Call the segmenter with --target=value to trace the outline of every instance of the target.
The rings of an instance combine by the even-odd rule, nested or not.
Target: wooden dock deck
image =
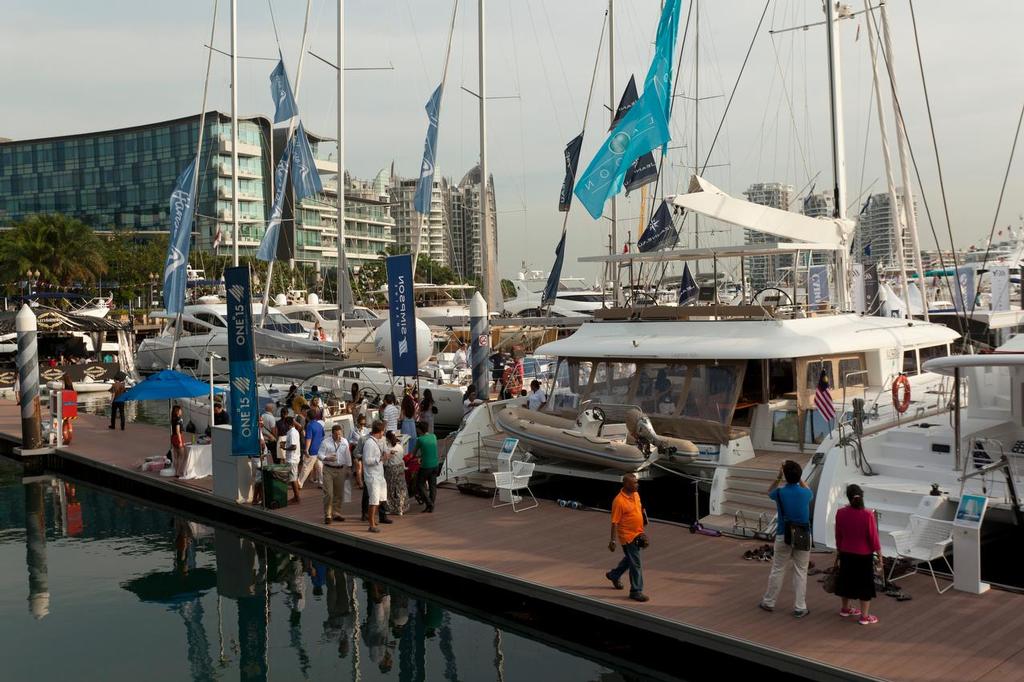
[[[179,482],[136,470],[145,457],[166,451],[170,437],[165,428],[130,423],[126,432],[108,430],[104,418],[86,414],[76,420],[74,443],[51,457],[131,483],[135,489],[175,494],[184,512],[196,505],[225,508],[300,537],[312,537],[418,565],[636,629],[812,679],[877,679],[930,682],[943,680],[995,682],[1024,679],[1024,596],[995,590],[980,596],[952,591],[938,596],[927,576],[913,576],[900,583],[914,598],[903,603],[881,595],[872,607],[882,622],[868,628],[838,617],[838,599],[825,593],[813,576],[808,585],[809,616],[798,621],[789,614],[793,596],[788,585],[774,614],[756,608],[766,583],[769,564],[743,560],[742,555],[754,542],[694,535],[676,525],[653,523],[650,529],[651,548],[644,553],[646,591],[653,599],[644,605],[628,600],[626,593],[613,590],[603,575],[621,556],[607,552],[608,516],[602,513],[567,510],[543,499],[539,508],[514,515],[510,508],[491,509],[489,501],[441,488],[435,514],[411,513],[372,536],[359,520],[358,500],[346,506],[346,522],[323,526],[320,490],[304,489],[301,503],[274,512],[213,497],[210,480]],[[17,407],[6,400],[0,407],[0,439],[16,443],[21,435]],[[821,568],[831,563],[830,556],[818,553],[811,558]],[[686,676],[691,665],[681,661],[679,675]]]

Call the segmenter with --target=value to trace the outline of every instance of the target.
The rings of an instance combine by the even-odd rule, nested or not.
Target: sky
[[[737,197],[751,182],[785,181],[799,193],[832,187],[825,29],[777,31],[823,21],[821,5],[813,0],[771,0],[760,32],[754,33],[765,4],[758,0],[702,1],[685,34],[686,14],[697,6],[684,0],[679,37],[684,42],[671,125],[672,137],[660,194],[684,192],[697,156],[708,180]],[[6,0],[0,35],[0,136],[26,139],[131,126],[194,114],[200,104],[215,0],[181,0],[165,3]],[[604,140],[608,126],[609,80],[607,35],[598,47],[608,3],[604,0],[486,0],[487,156],[497,191],[499,272],[507,278],[522,267],[549,269],[563,219],[556,204],[564,170],[563,146],[586,126],[581,171]],[[937,139],[952,233],[959,248],[984,239],[990,231],[1024,96],[1023,4],[921,0],[915,5],[921,54]],[[441,77],[453,0],[345,0],[345,62],[352,69],[346,73],[345,167],[357,177],[369,177],[394,162],[398,174],[417,176],[426,124],[424,105]],[[886,191],[865,14],[841,22],[842,81],[849,204],[856,213],[867,194]],[[295,83],[307,0],[244,0],[238,6],[239,113],[272,113],[268,77],[279,47]],[[477,161],[479,152],[478,101],[478,76],[477,1],[460,0],[441,114],[438,168],[457,182]],[[915,188],[923,247],[935,247],[931,223],[945,248],[950,244],[907,0],[889,0],[900,102],[932,219],[928,221],[920,186]],[[632,73],[641,85],[651,57],[660,0],[617,0],[615,11],[615,101]],[[303,65],[298,102],[308,130],[334,136],[337,102],[334,69],[310,56]],[[569,216],[565,274],[594,277],[597,266],[575,260],[607,249],[609,220],[594,221],[577,202]],[[312,0],[308,50],[333,62],[336,57],[336,1]],[[1011,171],[996,229],[1020,224],[1024,205],[1024,163],[1018,158]],[[230,111],[230,59],[214,53],[207,108]],[[640,193],[618,203],[619,246],[642,229]],[[230,51],[230,1],[219,0],[214,47]],[[739,243],[743,236],[732,229],[703,225],[700,243]],[[883,100],[893,155],[895,150],[891,98],[883,81]],[[693,245],[692,229],[684,226],[681,246]],[[589,115],[584,119],[593,75],[594,86]],[[741,75],[741,64],[753,39],[749,60]]]

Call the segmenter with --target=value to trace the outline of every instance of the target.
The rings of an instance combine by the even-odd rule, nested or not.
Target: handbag
[[[837,574],[834,572],[826,573],[826,574],[822,582],[822,586],[825,592],[829,594],[835,594],[837,578]]]
[[[649,548],[650,544],[648,536],[644,533],[640,533],[635,539],[634,541],[638,548],[644,549]]]
[[[784,538],[785,544],[792,546],[794,551],[810,551],[811,547],[811,539],[810,528],[807,524],[786,521],[784,532]]]

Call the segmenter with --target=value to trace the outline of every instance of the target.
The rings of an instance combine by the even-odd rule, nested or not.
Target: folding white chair
[[[501,471],[493,473],[495,484],[495,491],[492,501],[492,508],[511,505],[515,513],[540,506],[528,484],[534,470],[534,463],[526,462],[514,462],[513,471]],[[533,502],[528,506],[522,506],[523,498],[516,494],[519,490],[525,490],[530,496]],[[499,502],[499,497],[502,491],[508,491],[510,502]],[[517,508],[517,500],[521,506]]]
[[[892,575],[898,562],[894,561],[888,577],[890,582],[918,572],[918,564],[925,563],[938,593],[942,594],[951,588],[952,584],[940,589],[932,562],[942,559],[951,574],[953,570],[947,559],[946,554],[952,546],[952,522],[913,514],[906,529],[890,532],[895,544],[898,558],[906,558],[915,562],[914,569],[910,572],[894,579]]]

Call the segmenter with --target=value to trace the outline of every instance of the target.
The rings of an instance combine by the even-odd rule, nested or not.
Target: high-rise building
[[[802,204],[801,213],[806,216],[811,217],[820,217],[829,218],[833,216],[834,208],[834,199],[832,193],[828,192],[811,193],[803,199]]]
[[[745,258],[745,268],[754,292],[779,281],[782,267],[789,265],[792,260],[792,256],[753,256]],[[793,186],[777,182],[755,183],[742,193],[749,202],[789,211],[794,191]],[[763,232],[746,229],[745,234],[745,244],[750,245],[789,241]]]
[[[857,227],[855,237],[855,259],[861,262],[877,264],[883,270],[898,270],[900,266],[896,256],[898,215],[891,205],[889,192],[871,195],[857,218]],[[910,270],[914,270],[914,261],[911,241],[908,233],[904,229],[903,240],[903,257],[905,265]],[[903,188],[896,188],[895,192],[900,209],[903,202]],[[916,216],[916,202],[914,208]]]
[[[32,214],[57,212],[74,217],[101,231],[167,232],[169,225],[169,198],[178,176],[195,155],[200,116],[193,116],[116,130],[20,141],[0,139],[0,225],[7,225]],[[284,129],[273,130],[270,118],[258,116],[239,119],[238,171],[239,254],[254,255],[265,231],[273,200],[271,168],[284,146]],[[308,132],[317,170],[326,178],[324,196],[304,199],[296,211],[288,191],[279,256],[324,267],[335,267],[337,242],[337,164],[329,158],[336,149],[336,141]],[[193,232],[193,250],[212,252],[217,233],[221,234],[219,254],[232,253],[233,224],[232,207],[231,116],[214,110],[206,114]],[[394,240],[386,173],[369,182],[346,178],[346,240],[350,266],[374,260]]]
[[[452,217],[452,241],[456,272],[467,279],[478,279],[482,278],[481,229],[481,215],[480,211],[481,193],[480,167],[476,166],[467,172],[457,186],[452,188],[450,195],[450,213]],[[488,181],[490,223],[493,235],[497,233],[497,216],[493,176]]]
[[[389,190],[392,207],[392,215],[395,221],[394,235],[396,249],[400,252],[419,253],[445,266],[450,264],[450,250],[448,240],[449,222],[447,218],[447,204],[448,182],[435,170],[431,199],[430,213],[425,215],[418,212],[413,204],[417,179],[392,178]]]

